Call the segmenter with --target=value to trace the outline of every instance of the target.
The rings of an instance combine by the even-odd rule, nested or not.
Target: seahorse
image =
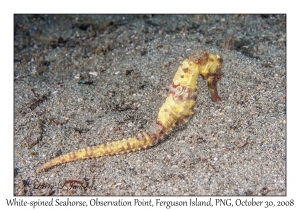
[[[134,137],[106,143],[73,151],[55,158],[37,168],[36,172],[38,173],[47,168],[72,161],[90,158],[95,158],[103,156],[128,153],[143,149],[156,145],[167,134],[171,131],[173,127],[188,121],[189,116],[193,115],[193,107],[195,106],[198,93],[197,90],[197,83],[199,75],[201,75],[203,79],[207,81],[209,91],[213,102],[217,102],[221,100],[217,91],[217,83],[221,78],[222,75],[221,70],[223,67],[223,58],[219,53],[215,55],[209,54],[205,51],[196,51],[180,64],[171,84],[169,90],[169,94],[165,101],[159,109],[157,118],[146,131],[138,134]]]

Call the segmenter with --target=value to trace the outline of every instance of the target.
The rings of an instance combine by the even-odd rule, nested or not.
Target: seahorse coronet
[[[157,118],[155,122],[151,124],[149,128],[144,132],[138,134],[134,137],[106,143],[73,151],[55,158],[38,167],[36,171],[38,173],[47,168],[61,164],[82,159],[93,158],[110,155],[127,153],[147,148],[156,144],[169,132],[176,126],[188,121],[189,116],[193,115],[193,109],[196,103],[196,99],[198,94],[197,86],[198,78],[201,75],[203,79],[207,81],[209,91],[213,102],[217,102],[221,100],[217,91],[217,83],[222,77],[221,69],[223,68],[223,59],[222,55],[218,53],[215,55],[209,54],[205,51],[195,51],[186,59],[180,64],[176,72],[169,89],[169,94],[165,101],[159,109]]]

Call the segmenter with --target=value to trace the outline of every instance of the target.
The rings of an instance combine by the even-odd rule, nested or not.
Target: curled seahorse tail
[[[85,148],[73,151],[55,158],[44,164],[38,167],[36,171],[38,173],[47,168],[57,165],[77,160],[91,158],[95,158],[109,155],[122,154],[139,150],[155,145],[162,138],[165,133],[162,125],[157,123],[153,123],[147,131],[140,133],[135,137],[121,140],[117,141],[109,142],[95,146]]]

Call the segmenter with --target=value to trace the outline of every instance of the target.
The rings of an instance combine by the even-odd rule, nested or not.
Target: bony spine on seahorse
[[[169,94],[165,101],[159,110],[157,119],[146,132],[140,133],[135,137],[106,143],[74,151],[55,158],[37,168],[36,172],[38,173],[47,168],[60,164],[81,159],[94,158],[108,155],[121,154],[147,148],[156,144],[175,126],[187,121],[189,116],[193,114],[193,108],[196,104],[197,92],[197,81],[200,74],[204,80],[207,80],[209,92],[210,92],[212,101],[216,102],[221,100],[217,91],[217,83],[221,78],[221,70],[223,67],[223,57],[219,54],[215,55],[202,51],[196,51],[187,59],[180,64],[171,84]]]

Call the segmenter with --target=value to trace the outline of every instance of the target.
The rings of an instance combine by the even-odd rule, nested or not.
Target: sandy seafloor
[[[286,15],[15,15],[14,30],[14,189],[15,195],[198,195],[236,195],[286,195]],[[77,161],[56,166],[36,175],[35,170],[40,165],[59,155],[81,148],[133,136],[145,130],[156,118],[158,110],[168,94],[168,87],[180,62],[196,49],[205,49],[211,53],[222,53],[224,60],[223,78],[217,85],[222,102],[212,103],[205,83],[200,77],[199,84],[199,95],[194,114],[187,123],[175,129],[159,144],[148,149],[126,154]],[[79,180],[84,187],[76,189],[61,187],[66,180]]]

